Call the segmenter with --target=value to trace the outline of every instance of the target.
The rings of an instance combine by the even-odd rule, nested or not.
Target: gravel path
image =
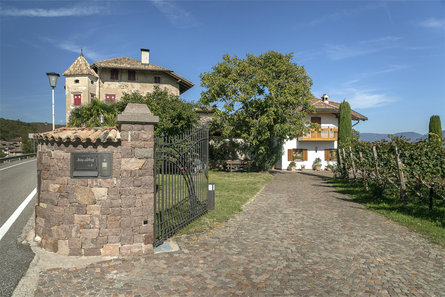
[[[116,259],[90,265],[84,268],[54,269],[41,272],[35,296],[247,296],[445,296],[445,249],[429,243],[418,235],[351,201],[328,185],[323,177],[309,174],[283,174],[277,175],[253,201],[227,223],[206,234],[175,238],[181,249],[177,252],[123,259]]]

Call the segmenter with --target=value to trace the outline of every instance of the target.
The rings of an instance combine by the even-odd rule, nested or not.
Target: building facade
[[[138,92],[143,95],[153,91],[154,87],[158,86],[172,94],[178,96],[194,86],[192,82],[182,77],[169,69],[152,64],[151,65],[149,57],[150,51],[147,49],[141,49],[141,60],[124,57],[110,59],[96,62],[90,65],[85,58],[82,53],[74,62],[63,74],[66,78],[65,88],[66,98],[66,121],[68,122],[71,111],[75,108],[82,105],[91,103],[94,98],[104,101],[110,101],[115,102],[120,100],[125,93]]]
[[[323,170],[329,164],[334,165],[336,162],[336,153],[338,138],[338,123],[339,107],[340,103],[336,102],[330,101],[328,95],[324,94],[320,99],[315,98],[311,99],[312,103],[315,108],[315,112],[307,116],[306,120],[320,127],[294,139],[287,140],[284,144],[282,156],[275,166],[278,169],[287,169],[289,165],[292,161],[296,163],[298,169],[302,168],[311,169],[316,158],[320,158]],[[351,110],[351,116],[352,120],[357,122],[367,120],[367,117],[355,111]]]

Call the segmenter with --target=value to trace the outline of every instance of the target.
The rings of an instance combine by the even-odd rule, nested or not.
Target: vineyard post
[[[349,177],[348,164],[346,160],[346,158],[345,149],[343,148],[341,149],[342,151],[344,162],[344,173],[347,180],[349,180]]]
[[[340,176],[341,178],[343,167],[343,162],[341,154],[341,153],[340,149],[341,150],[339,147],[338,152],[338,163],[339,161],[338,167],[338,171],[340,171]],[[336,173],[337,175],[337,172]]]
[[[396,162],[397,162],[398,172],[400,184],[400,197],[403,202],[404,207],[407,207],[406,185],[405,182],[404,174],[402,169],[403,167],[403,165],[400,159],[397,146],[395,146]]]
[[[363,180],[365,187],[366,191],[368,191],[369,190],[367,180],[367,172],[365,168],[363,157],[363,155],[361,151],[359,151],[360,163],[362,169],[361,169]]]
[[[351,162],[353,173],[354,179],[357,179],[356,168],[355,169],[355,164],[352,151],[351,147],[349,147],[350,157],[351,158]]]
[[[375,172],[376,178],[378,182],[379,186],[381,186],[381,182],[378,169],[378,163],[376,147],[374,146],[372,146],[372,148],[375,164]]]

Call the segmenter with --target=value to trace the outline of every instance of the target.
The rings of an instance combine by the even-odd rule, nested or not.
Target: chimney
[[[328,103],[329,101],[329,96],[327,94],[323,94],[323,96],[321,98],[323,102]]]
[[[141,47],[141,60],[142,64],[149,64],[149,56],[150,50],[148,49],[142,49]]]

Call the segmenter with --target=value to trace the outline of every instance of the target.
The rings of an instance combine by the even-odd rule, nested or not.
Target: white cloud
[[[169,19],[173,26],[181,28],[187,28],[194,27],[198,25],[198,23],[191,13],[176,4],[172,1],[158,0],[149,0],[157,9]]]
[[[445,29],[445,19],[442,19],[430,18],[428,19],[423,21],[418,24],[422,27],[429,28],[438,28]]]
[[[322,15],[311,21],[306,24],[311,26],[324,23],[324,24],[335,21],[340,21],[346,18],[361,14],[361,13],[365,13],[369,11],[380,9],[382,8],[387,16],[390,22],[392,22],[392,16],[388,6],[385,1],[380,1],[376,3],[373,3],[365,5],[362,3],[367,1],[354,1],[357,2],[361,2],[357,7],[347,8],[342,9],[330,14]]]
[[[325,48],[326,55],[331,59],[334,60],[340,60],[373,53],[380,51],[380,49],[376,48],[358,48],[350,47],[343,45],[327,45]]]
[[[358,42],[361,44],[373,44],[387,42],[394,42],[399,40],[403,38],[402,37],[392,36],[386,36],[384,37],[379,38],[375,39],[365,40]]]
[[[341,101],[344,99],[349,102],[352,108],[359,109],[363,109],[380,107],[399,100],[397,98],[386,94],[382,92],[370,89],[362,89],[354,87],[346,87],[348,88],[339,89],[330,91],[331,98],[337,98],[336,101]]]
[[[104,55],[100,54],[88,47],[77,44],[69,41],[68,41],[63,42],[58,44],[54,44],[60,49],[80,54],[81,47],[83,51],[84,56],[90,59],[95,62],[104,59]]]
[[[58,41],[48,38],[42,38],[42,40],[60,49],[78,54],[80,55],[81,49],[83,49],[83,52],[84,56],[90,60],[92,60],[88,62],[94,62],[102,60],[106,58],[105,55],[99,53],[93,50],[88,46],[84,46],[76,42],[70,40]]]
[[[328,44],[324,46],[325,52],[328,57],[333,60],[339,60],[365,55],[371,54],[393,48],[398,47],[397,42],[401,37],[387,36],[381,38],[361,41],[356,44],[352,46],[340,45],[336,45]]]
[[[60,8],[47,9],[35,8],[26,9],[8,8],[4,9],[0,7],[0,16],[26,17],[57,17],[80,16],[87,16],[108,13],[107,10],[101,7],[82,7],[78,6],[80,7]]]

